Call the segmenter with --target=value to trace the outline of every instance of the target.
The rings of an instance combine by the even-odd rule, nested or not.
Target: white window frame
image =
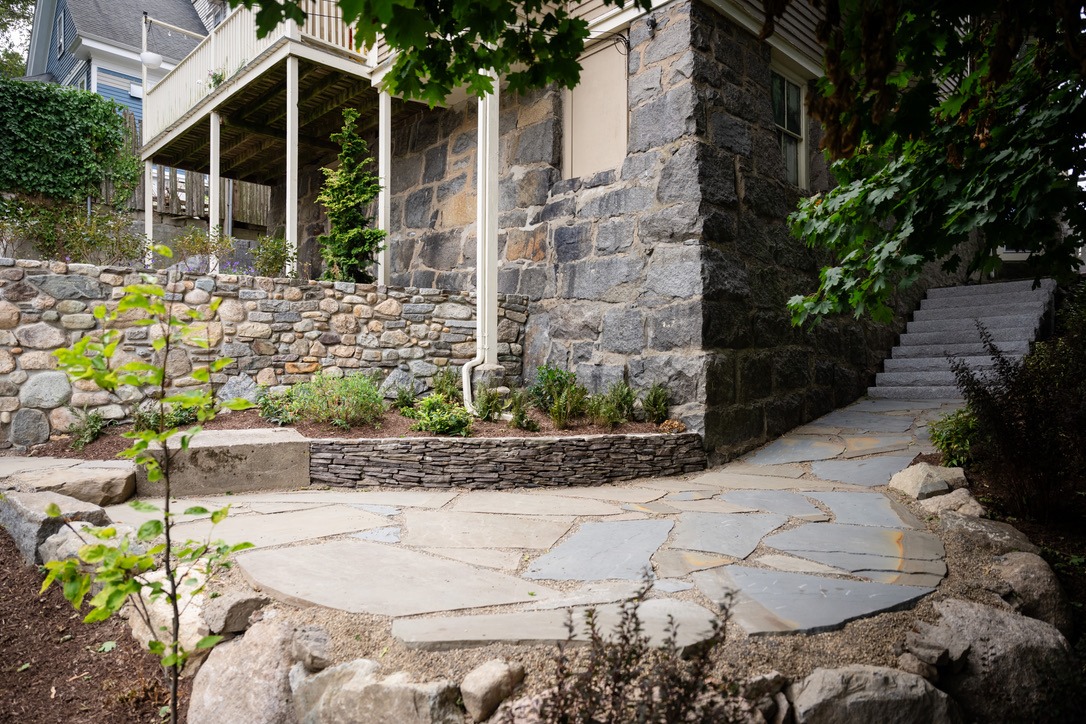
[[[55,26],[57,60],[63,56],[65,49],[65,23],[66,9],[62,9],[58,14]]]
[[[800,114],[799,120],[801,133],[799,139],[798,148],[797,187],[809,191],[809,171],[810,167],[809,148],[809,120],[806,107],[807,103],[808,81],[791,69],[783,65],[778,58],[774,58],[770,68],[771,74],[775,74],[781,77],[787,82],[797,86],[799,90]],[[789,135],[794,136],[792,132],[777,125],[774,119],[774,131],[781,131]],[[770,102],[772,105],[772,81],[770,87]]]

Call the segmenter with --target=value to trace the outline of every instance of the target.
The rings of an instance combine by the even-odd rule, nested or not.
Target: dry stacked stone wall
[[[336,376],[358,372],[380,372],[387,390],[413,383],[421,392],[442,367],[461,365],[475,355],[474,294],[438,290],[224,275],[168,275],[160,271],[152,279],[166,288],[168,301],[205,312],[213,298],[222,299],[217,315],[200,334],[209,340],[210,351],[182,344],[163,362],[175,387],[199,386],[191,371],[208,358],[231,357],[236,362],[214,378],[222,397],[244,396],[255,400],[259,384],[273,390],[310,379],[318,372]],[[108,419],[123,419],[146,397],[142,390],[121,387],[115,394],[99,389],[89,381],[71,382],[58,368],[53,352],[103,328],[92,312],[98,304],[115,310],[125,285],[141,282],[145,276],[131,269],[0,258],[0,444],[26,446],[44,442],[52,432],[66,431],[76,419],[75,410],[96,410]],[[527,299],[514,295],[499,295],[499,360],[511,382],[520,376],[524,325],[527,319]],[[108,325],[123,330],[124,339],[115,357],[118,362],[137,360],[161,362],[151,348],[156,328],[136,325],[139,314],[129,312]]]
[[[346,487],[383,486],[444,488],[449,487],[494,489],[596,485],[637,478],[679,475],[704,470],[707,462],[700,434],[688,433],[674,435],[656,434],[603,435],[583,437],[488,438],[474,439],[426,438],[313,441],[310,454],[310,483]]]

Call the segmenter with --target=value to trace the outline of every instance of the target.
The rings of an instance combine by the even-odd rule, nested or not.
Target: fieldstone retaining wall
[[[695,433],[675,434],[624,434],[578,437],[488,438],[419,438],[346,440],[338,439],[313,441],[310,447],[310,483],[349,487],[380,485],[404,487],[454,487],[496,489],[596,485],[637,478],[671,476],[703,470],[707,464],[701,436]]]
[[[427,389],[439,368],[461,365],[475,355],[474,294],[437,290],[226,275],[172,275],[158,271],[154,280],[166,288],[169,300],[186,307],[206,310],[212,298],[222,299],[216,319],[205,325],[210,351],[184,345],[173,350],[164,364],[176,387],[199,386],[190,372],[208,358],[231,357],[237,361],[212,380],[222,386],[221,397],[255,396],[258,384],[274,389],[310,379],[318,370],[336,376],[359,371],[380,371],[389,389],[414,381],[417,389]],[[144,397],[143,391],[125,387],[113,395],[84,380],[71,385],[51,353],[103,328],[92,313],[99,303],[113,311],[126,286],[144,279],[133,269],[0,258],[0,442],[22,446],[44,442],[52,431],[66,431],[76,418],[70,408],[96,410],[108,419],[123,419]],[[513,295],[499,295],[499,359],[509,379],[521,375],[524,324],[527,319],[527,299]],[[156,360],[151,344],[156,328],[136,325],[138,314],[128,313],[111,324],[125,333],[115,360]]]

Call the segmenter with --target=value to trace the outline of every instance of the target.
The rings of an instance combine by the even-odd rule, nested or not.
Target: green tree
[[[381,33],[389,47],[401,53],[385,80],[392,92],[438,104],[455,88],[465,85],[471,92],[480,95],[492,89],[492,78],[479,71],[491,69],[507,81],[509,90],[516,91],[554,83],[571,88],[578,83],[580,70],[578,60],[588,36],[587,21],[571,16],[570,10],[586,0],[452,0],[420,3],[413,0],[338,0],[345,22],[354,24],[356,45],[370,47]],[[303,0],[230,0],[231,4],[257,8],[257,23],[262,36],[286,18],[304,22]],[[607,6],[622,7],[630,4],[649,10],[652,0],[603,0]]]
[[[803,201],[791,221],[794,232],[809,244],[831,250],[835,262],[823,269],[817,291],[789,301],[796,322],[847,310],[881,319],[890,317],[889,298],[895,288],[914,279],[926,262],[939,261],[949,270],[988,272],[998,267],[1000,246],[1030,251],[1033,272],[1068,277],[1080,262],[1075,255],[1086,242],[1086,194],[1076,181],[1086,174],[1086,81],[1086,45],[1082,3],[1063,0],[1042,7],[1010,0],[874,3],[857,0],[826,0],[818,37],[825,45],[825,75],[810,99],[810,111],[825,127],[824,146],[832,159],[837,188]],[[773,19],[788,11],[791,0],[765,0],[771,15],[763,34],[773,31]]]
[[[26,56],[29,40],[29,32],[35,4],[29,0],[0,0],[0,77],[9,78],[24,75],[26,67]]]
[[[385,232],[373,227],[373,218],[368,212],[369,206],[378,195],[381,187],[377,176],[372,173],[372,163],[367,144],[357,133],[358,110],[348,108],[343,111],[344,124],[340,132],[330,136],[341,148],[336,169],[324,168],[325,182],[317,199],[325,208],[330,224],[329,232],[318,237],[324,267],[323,278],[336,281],[372,282],[373,277],[369,270],[384,239]]]

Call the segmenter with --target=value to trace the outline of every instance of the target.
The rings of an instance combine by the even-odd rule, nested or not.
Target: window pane
[[[787,95],[787,102],[786,106],[787,114],[787,130],[802,136],[801,123],[800,87],[792,83],[786,83]]]
[[[784,86],[785,82],[783,78],[776,74],[772,74],[771,78],[772,102],[774,123],[779,126],[784,126],[785,120],[785,95]]]
[[[799,142],[795,139],[787,135],[781,134],[782,144],[782,150],[784,158],[786,173],[786,180],[793,185],[799,185]]]

